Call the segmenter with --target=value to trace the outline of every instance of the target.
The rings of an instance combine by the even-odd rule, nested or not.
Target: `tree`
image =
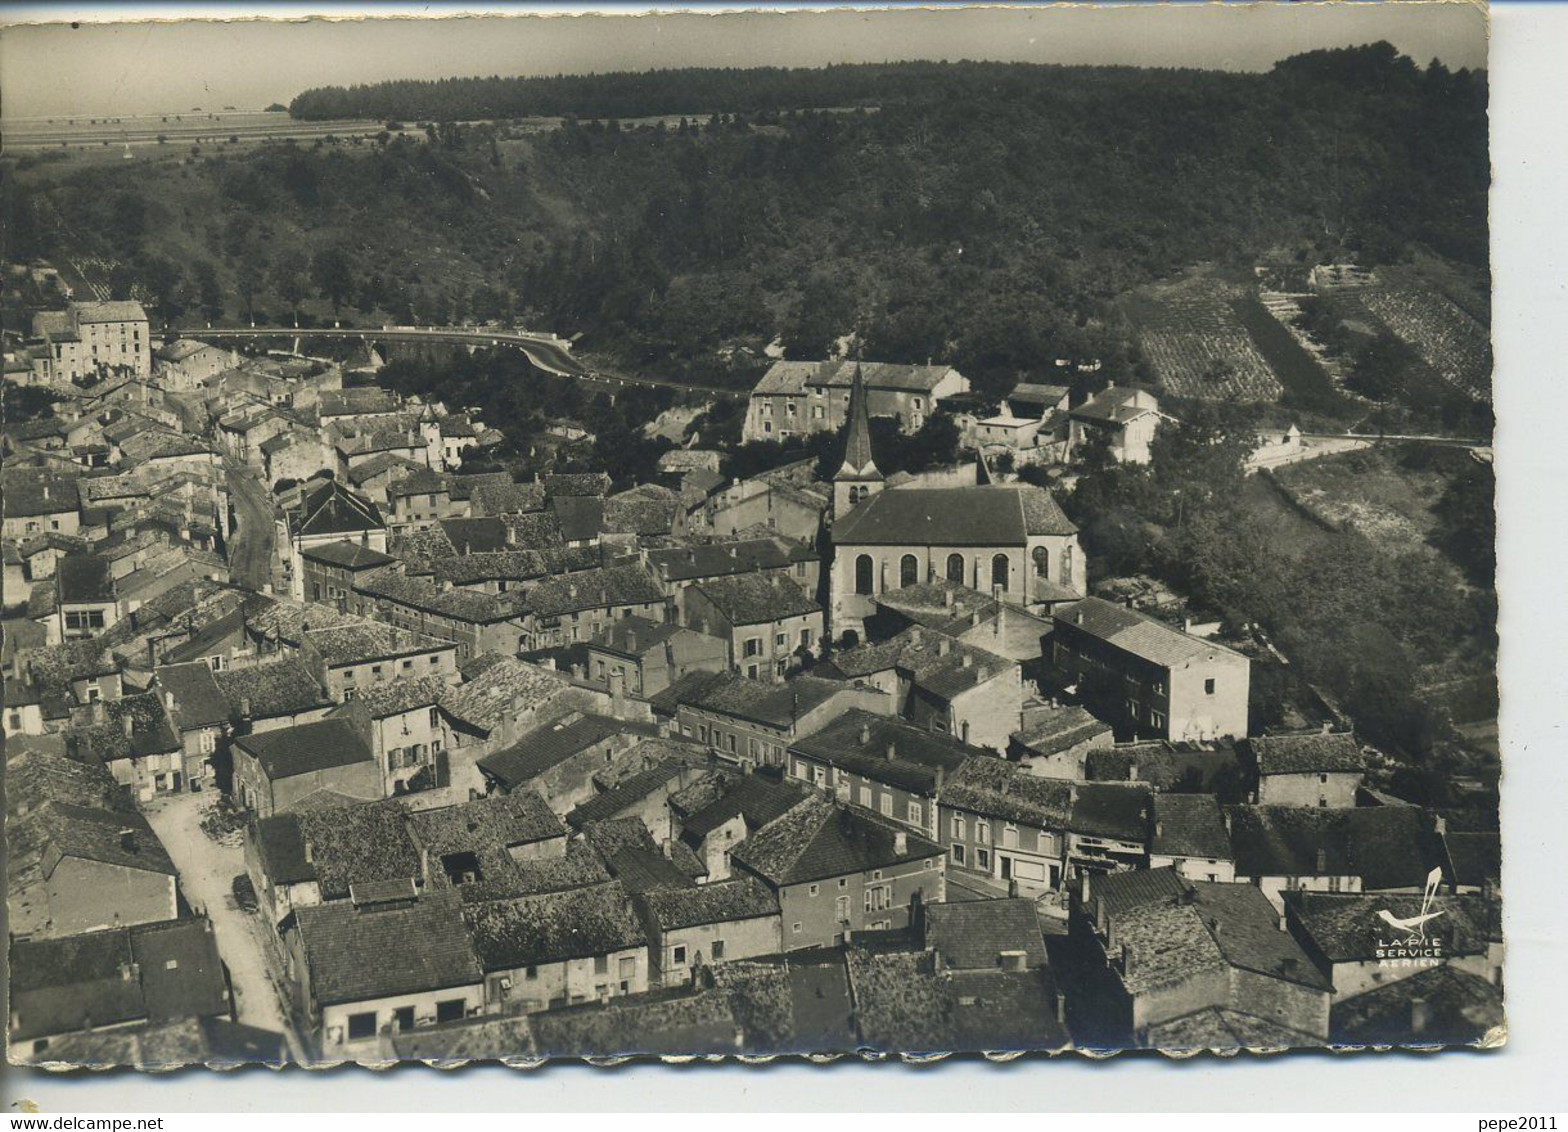
[[[224,293],[214,264],[207,260],[200,260],[196,266],[196,279],[198,303],[205,318],[208,322],[221,320],[224,309]]]
[[[307,281],[309,262],[303,253],[291,250],[284,253],[273,263],[270,274],[271,287],[282,300],[288,305],[296,326],[298,326],[300,305],[307,296]]]
[[[1389,401],[1395,399],[1404,388],[1407,368],[1414,363],[1414,355],[1410,348],[1390,332],[1385,330],[1358,351],[1346,383],[1350,388],[1375,401]]]
[[[355,286],[355,276],[352,263],[346,251],[335,244],[317,251],[312,260],[311,275],[318,289],[331,303],[335,314],[339,313],[343,305],[352,294]]]

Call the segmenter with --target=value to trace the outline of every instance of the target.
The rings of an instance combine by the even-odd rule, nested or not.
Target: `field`
[[[1258,402],[1278,400],[1284,389],[1235,310],[1233,303],[1252,294],[1248,286],[1222,279],[1212,271],[1200,269],[1177,280],[1151,286],[1124,298],[1122,307],[1133,326],[1137,341],[1165,391],[1177,396],[1211,400]]]
[[[1298,340],[1287,326],[1256,298],[1248,296],[1232,300],[1231,305],[1239,321],[1249,332],[1255,345],[1284,389],[1286,398],[1293,406],[1332,414],[1352,408],[1352,404],[1336,387],[1328,371]]]
[[[1424,546],[1437,524],[1433,510],[1451,478],[1432,465],[1414,467],[1398,458],[1399,448],[1381,447],[1303,462],[1274,472],[1275,479],[1304,507],[1336,529],[1357,532],[1392,554]],[[1456,450],[1454,458],[1469,458]]]

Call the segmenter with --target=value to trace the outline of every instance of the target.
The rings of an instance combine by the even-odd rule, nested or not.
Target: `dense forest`
[[[760,347],[779,336],[792,356],[819,356],[840,336],[857,334],[867,355],[901,361],[948,360],[992,391],[1061,357],[1102,357],[1111,368],[1135,366],[1114,296],[1199,261],[1386,262],[1420,252],[1484,273],[1487,242],[1486,75],[1417,64],[1383,44],[1295,56],[1266,74],[931,63],[800,71],[714,71],[389,85],[302,94],[293,113],[431,119],[425,131],[351,142],[200,147],[127,166],[20,157],[0,188],[10,259],[54,255],[103,264],[111,290],[148,299],[158,320],[189,325],[216,319],[499,320],[583,335],[580,347],[614,366],[743,385],[756,375]],[[561,128],[531,133],[488,115],[570,112]],[[701,104],[706,117],[633,127],[611,117],[672,113]],[[821,104],[874,104],[849,113],[811,110]]]

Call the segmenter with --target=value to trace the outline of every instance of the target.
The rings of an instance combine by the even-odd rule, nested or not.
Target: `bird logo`
[[[1434,867],[1427,878],[1419,913],[1413,916],[1402,918],[1394,916],[1388,909],[1379,910],[1376,915],[1384,922],[1401,933],[1418,935],[1423,942],[1426,938],[1426,924],[1431,920],[1444,914],[1442,910],[1429,911],[1442,877],[1441,867]]]

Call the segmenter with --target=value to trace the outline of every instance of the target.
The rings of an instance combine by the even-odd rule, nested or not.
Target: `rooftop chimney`
[[[894,853],[901,856],[908,852],[908,834],[901,830],[894,833]]]
[[[627,648],[632,651],[635,651],[637,644],[637,638],[635,630],[629,629],[626,634]]]
[[[164,696],[164,701],[166,709],[171,711],[175,709],[175,695],[171,692],[165,691]]]
[[[1316,852],[1316,875],[1325,875],[1327,867],[1326,858],[1326,849],[1319,847]]]
[[[91,705],[91,716],[93,724],[100,726],[107,724],[107,710],[105,701],[99,699],[93,701]]]
[[[968,669],[972,667],[973,659],[972,654],[966,652],[962,655],[961,662],[963,668]]]
[[[139,852],[136,830],[129,828],[122,828],[119,832],[120,847],[123,852],[133,854]]]
[[[860,733],[860,742],[863,746],[869,744],[871,736],[871,731],[868,724],[863,724]]]
[[[1412,1034],[1423,1034],[1430,1024],[1430,1009],[1427,1000],[1421,997],[1414,997],[1410,1000],[1411,1016],[1410,1028]]]
[[[124,734],[128,737],[133,736],[135,731],[135,720],[133,714],[127,712],[121,719]]]
[[[895,742],[890,742],[886,745],[885,752],[885,756],[888,761],[894,761],[897,756]]]
[[[939,765],[935,771],[935,790],[938,796],[941,794],[945,783],[945,768]]]
[[[1128,770],[1128,781],[1132,782],[1136,782],[1140,781],[1140,769],[1138,764],[1135,760],[1129,763]],[[1227,816],[1227,825],[1229,820]]]
[[[1020,950],[1009,950],[999,952],[998,959],[998,967],[1004,971],[1019,972],[1027,969],[1027,952]]]
[[[1156,837],[1163,837],[1163,822],[1156,820],[1154,831]]]
[[[304,859],[306,863],[313,863],[313,845],[308,837],[303,839],[302,849]]]
[[[950,611],[954,606],[954,592],[950,589],[944,590],[944,606]]]
[[[944,637],[938,640],[938,650],[939,656],[945,656],[949,653],[950,641]]]
[[[252,700],[248,697],[241,697],[240,702],[240,715],[241,719],[250,719],[252,712]]]

